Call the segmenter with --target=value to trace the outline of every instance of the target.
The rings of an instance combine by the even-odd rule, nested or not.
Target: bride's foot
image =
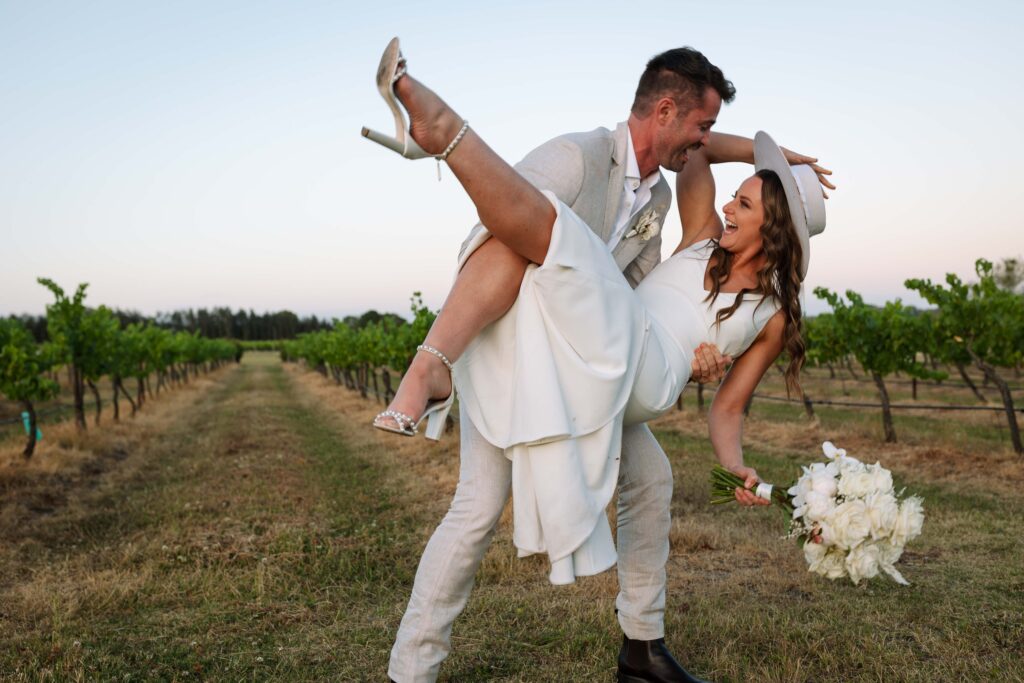
[[[403,74],[394,84],[394,91],[409,115],[409,131],[414,141],[425,151],[433,155],[441,154],[459,134],[465,123],[438,95],[408,74]]]
[[[396,131],[394,138],[363,126],[362,132],[363,136],[396,152],[409,159],[435,158],[443,162],[468,132],[468,123],[459,119],[451,109],[433,92],[407,75],[406,62],[400,51],[398,38],[393,38],[384,50],[377,72],[377,87],[394,116]],[[406,112],[411,120],[411,125],[406,125]]]
[[[408,426],[399,424],[399,420],[390,413],[397,413],[410,417],[414,423],[419,421],[429,403],[446,400],[451,394],[453,389],[449,370],[439,358],[429,353],[417,353],[401,381],[394,398],[385,412],[380,414],[374,421],[374,426],[396,429],[404,429]]]

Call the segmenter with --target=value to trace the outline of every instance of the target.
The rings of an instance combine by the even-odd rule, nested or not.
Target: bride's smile
[[[721,247],[733,253],[750,250],[759,251],[762,246],[761,226],[764,222],[764,213],[761,200],[761,179],[753,175],[743,182],[731,200],[723,208],[723,230],[720,242]]]

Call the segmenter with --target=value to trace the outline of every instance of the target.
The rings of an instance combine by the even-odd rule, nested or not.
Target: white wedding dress
[[[710,240],[693,245],[658,265],[633,291],[621,273],[606,246],[570,208],[545,191],[558,213],[545,263],[528,267],[517,301],[508,313],[480,333],[455,365],[455,381],[461,405],[486,440],[505,449],[513,468],[514,541],[520,556],[546,552],[552,564],[550,581],[560,585],[613,567],[617,557],[605,510],[616,488],[623,426],[651,420],[672,407],[689,378],[694,348],[707,341],[734,358],[746,350],[779,307],[775,300],[746,295],[737,312],[717,326],[716,312],[733,304],[736,295],[722,292],[711,306],[705,300],[704,276],[712,249]],[[464,251],[462,262],[489,236],[484,230]]]

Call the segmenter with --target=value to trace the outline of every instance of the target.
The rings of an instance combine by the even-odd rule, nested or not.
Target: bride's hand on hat
[[[830,176],[832,171],[819,165],[816,158],[794,152],[783,147],[780,147],[788,163],[792,165],[801,164],[808,164],[816,174],[821,185],[825,188],[836,190],[835,186],[830,182],[826,176]],[[823,195],[827,200],[828,194],[823,190]]]

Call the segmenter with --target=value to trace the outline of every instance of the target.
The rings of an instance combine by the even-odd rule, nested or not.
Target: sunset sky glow
[[[722,110],[717,130],[749,135],[762,128],[783,145],[817,156],[836,172],[827,230],[813,240],[808,286],[858,290],[874,304],[896,297],[921,305],[901,284],[907,277],[971,276],[975,258],[997,259],[1024,254],[1017,165],[1024,156],[1024,52],[1019,46],[1024,7],[1018,3],[929,3],[925,12],[905,3],[660,3],[642,15],[622,3],[530,1],[492,8],[481,3],[221,2],[138,3],[0,2],[0,250],[0,313],[42,313],[51,295],[34,280],[46,275],[69,289],[89,281],[89,302],[151,314],[172,309],[224,306],[338,317],[372,308],[403,313],[414,289],[438,308],[451,281],[458,247],[474,221],[473,209],[450,172],[438,184],[433,162],[410,163],[360,138],[361,125],[388,131],[390,115],[374,86],[378,55],[392,35],[400,35],[411,71],[446,97],[501,154],[512,161],[556,134],[613,125],[626,118],[638,76],[649,56],[685,44],[701,49],[737,85],[737,99]],[[720,206],[750,170],[735,164],[717,174]],[[672,252],[681,230],[674,214],[665,228],[665,254]],[[811,313],[825,309],[811,297]]]

